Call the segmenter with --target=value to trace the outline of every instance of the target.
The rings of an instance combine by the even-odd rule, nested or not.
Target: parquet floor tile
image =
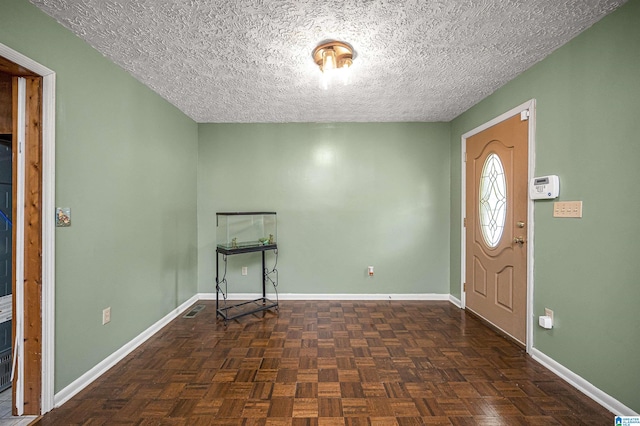
[[[612,425],[613,415],[534,361],[518,346],[448,302],[310,301],[281,301],[279,313],[267,312],[237,319],[226,325],[216,319],[214,302],[205,301],[206,308],[193,318],[177,318],[109,371],[65,404],[42,417],[36,425],[204,425],[263,426],[508,425]]]

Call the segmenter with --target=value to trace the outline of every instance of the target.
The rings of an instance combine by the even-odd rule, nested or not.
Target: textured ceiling
[[[323,122],[448,121],[454,118],[622,4],[622,0],[309,0],[30,0],[36,5],[192,118],[198,122]],[[319,70],[310,56],[314,47],[328,38],[349,42],[356,51],[350,86],[336,84],[326,91],[319,87]]]

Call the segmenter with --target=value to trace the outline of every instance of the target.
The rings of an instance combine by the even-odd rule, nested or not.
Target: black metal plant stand
[[[220,247],[216,248],[216,311],[218,316],[222,317],[225,323],[230,320],[240,317],[271,309],[278,310],[277,290],[278,278],[278,273],[275,265],[270,271],[266,269],[265,252],[273,250],[276,257],[276,266],[278,253],[277,244],[263,245],[228,249]],[[262,261],[262,297],[257,299],[229,305],[227,303],[227,282],[226,278],[227,266],[227,256],[232,255],[241,254],[261,251]],[[276,301],[271,300],[266,297],[266,285],[267,281],[272,283],[276,292]],[[219,271],[220,262],[219,261],[221,254],[223,259],[224,271],[222,278],[220,278]],[[220,298],[222,294],[222,305]]]

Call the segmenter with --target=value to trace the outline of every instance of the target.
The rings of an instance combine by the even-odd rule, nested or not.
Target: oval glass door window
[[[485,243],[491,248],[495,248],[498,244],[502,236],[506,219],[507,196],[506,195],[506,182],[504,170],[501,160],[497,154],[491,153],[486,159],[482,171],[479,188],[479,215],[480,225]]]

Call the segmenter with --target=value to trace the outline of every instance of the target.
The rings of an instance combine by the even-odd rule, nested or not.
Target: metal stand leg
[[[216,252],[216,318],[217,320],[219,305],[219,292],[220,288],[219,287],[219,254],[220,253]]]
[[[265,255],[265,251],[261,251],[262,257],[262,289],[263,305],[266,304],[266,270]]]

